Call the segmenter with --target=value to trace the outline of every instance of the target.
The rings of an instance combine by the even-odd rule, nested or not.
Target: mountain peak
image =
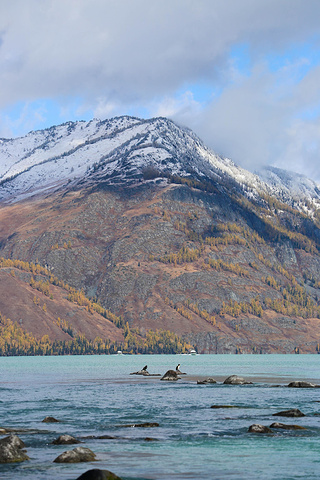
[[[100,181],[112,185],[128,185],[151,180],[145,174],[149,169],[159,173],[159,177],[168,176],[190,177],[200,180],[209,180],[220,185],[231,184],[250,196],[259,196],[260,192],[272,194],[285,201],[290,201],[293,197],[291,190],[298,193],[297,197],[318,202],[320,198],[319,190],[313,181],[302,181],[300,177],[276,169],[266,168],[259,175],[251,173],[235,164],[232,160],[220,156],[211,151],[190,129],[183,127],[164,117],[145,119],[127,116],[121,116],[106,120],[94,119],[87,121],[68,122],[42,130],[29,132],[26,136],[14,139],[0,139],[0,183],[0,201],[15,201],[35,195],[63,189],[97,185]],[[298,179],[294,185],[294,178]]]

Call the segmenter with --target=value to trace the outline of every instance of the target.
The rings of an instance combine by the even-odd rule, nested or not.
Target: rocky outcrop
[[[247,381],[243,378],[236,375],[232,375],[230,376],[224,380],[223,384],[230,385],[245,385],[252,384],[252,382],[249,382]]]
[[[0,440],[0,463],[12,463],[21,462],[29,459],[24,450],[25,445],[23,441],[17,436],[12,434]]]
[[[273,416],[277,416],[294,417],[303,417],[306,415],[303,413],[298,409],[291,409],[289,410],[281,411],[277,413],[274,413]]]
[[[60,436],[57,439],[52,442],[52,444],[57,445],[64,445],[77,444],[82,443],[74,437],[70,435],[65,434]]]
[[[122,479],[113,473],[107,470],[93,469],[91,469],[84,473],[79,477],[75,480],[120,480]]]
[[[54,460],[55,463],[73,463],[88,462],[93,461],[96,459],[96,455],[89,448],[81,447],[76,447],[76,448],[70,451],[65,451]]]
[[[176,381],[181,378],[177,373],[175,370],[168,370],[163,376],[160,380],[169,381]]]

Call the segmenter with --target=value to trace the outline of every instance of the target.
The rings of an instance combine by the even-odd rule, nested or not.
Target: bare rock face
[[[231,375],[223,382],[224,384],[233,385],[239,385],[252,384],[252,382],[248,382],[243,378],[236,375]]]
[[[273,416],[277,416],[294,417],[303,417],[306,415],[303,413],[298,409],[289,409],[291,410],[281,411],[277,413],[273,414]]]
[[[177,372],[173,370],[168,370],[163,376],[160,380],[169,381],[176,381],[182,377],[178,376]]]
[[[74,437],[70,435],[65,434],[60,436],[55,440],[51,443],[57,445],[62,445],[77,444],[82,443]]]
[[[73,463],[88,462],[93,461],[96,459],[96,455],[89,448],[81,447],[77,447],[73,449],[74,450],[64,452],[60,455],[53,461],[56,463]]]
[[[29,458],[22,449],[25,447],[24,442],[17,436],[12,434],[0,440],[0,463],[10,463],[21,462],[29,459]]]
[[[271,429],[269,427],[259,424],[254,424],[249,427],[248,432],[253,433],[260,433],[258,434],[265,433],[273,433]]]
[[[84,473],[79,477],[75,480],[120,480],[122,479],[113,473],[107,470],[93,469],[91,469]]]

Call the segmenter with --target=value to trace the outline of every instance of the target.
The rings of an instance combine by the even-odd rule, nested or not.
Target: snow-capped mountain
[[[320,199],[319,189],[314,183],[297,175],[297,183],[293,182],[294,176],[270,169],[265,170],[260,177],[239,167],[231,160],[217,155],[207,148],[203,143],[192,131],[165,118],[157,118],[146,120],[125,116],[103,121],[95,119],[91,121],[70,122],[44,130],[31,132],[24,137],[13,139],[0,139],[0,200],[18,200],[36,194],[65,187],[84,186],[103,181],[112,184],[131,184],[141,180],[146,169],[151,168],[156,171],[174,175],[214,179],[218,184],[226,180],[230,180],[246,191],[248,195],[257,195],[259,191],[276,195],[283,199],[290,200],[292,187],[304,198],[316,201]]]

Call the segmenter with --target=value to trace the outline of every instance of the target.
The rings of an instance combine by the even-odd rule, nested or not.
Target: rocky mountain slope
[[[319,200],[317,187],[311,181],[297,197],[297,182],[291,191],[287,177],[277,171],[277,181],[264,178],[266,182],[209,151],[193,133],[165,119],[142,120],[123,117],[104,122],[99,121],[71,123],[40,132],[32,132],[23,139],[1,141],[1,163],[0,254],[6,257],[38,262],[70,285],[99,300],[102,305],[123,318],[143,336],[149,330],[166,329],[181,335],[202,352],[222,353],[231,352],[318,352],[320,336],[320,231],[316,207]]]

